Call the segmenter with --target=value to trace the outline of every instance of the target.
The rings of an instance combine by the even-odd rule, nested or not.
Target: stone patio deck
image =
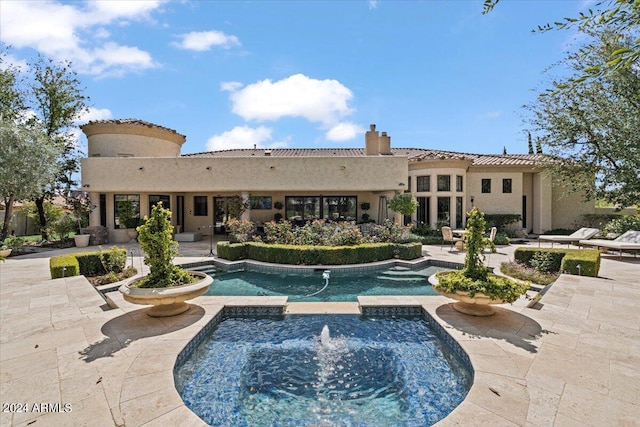
[[[194,308],[184,315],[163,319],[149,318],[139,306],[129,305],[117,293],[112,296],[120,308],[110,310],[102,298],[83,277],[49,280],[48,257],[72,249],[11,258],[0,266],[0,395],[3,405],[0,426],[125,426],[203,425],[202,421],[184,406],[173,385],[173,367],[177,353],[225,304],[264,304],[267,297],[198,297]],[[408,297],[403,301],[419,303],[466,349],[475,370],[475,382],[464,403],[437,425],[564,426],[640,426],[640,258],[604,256],[599,279],[564,275],[543,296],[540,310],[526,308],[525,302],[500,306],[491,318],[474,318],[455,312],[445,297]],[[208,259],[209,242],[181,243],[182,263]],[[352,303],[324,305],[298,303],[289,307],[289,312],[333,311],[350,312],[355,309]],[[461,262],[465,254],[434,246],[423,246],[426,257]],[[491,266],[512,258],[514,245],[488,256]],[[4,412],[6,404],[27,404],[28,412]],[[136,251],[135,244],[126,247]]]

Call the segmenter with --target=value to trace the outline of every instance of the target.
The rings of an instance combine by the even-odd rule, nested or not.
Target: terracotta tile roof
[[[87,123],[80,126],[80,128],[92,124],[98,124],[102,123],[107,124],[128,124],[141,126],[163,130],[168,131],[175,134],[186,138],[186,136],[179,133],[176,130],[145,121],[139,119],[130,118],[126,119],[120,119],[98,120],[92,120]]]
[[[392,148],[392,156],[407,157],[408,161],[433,160],[470,160],[474,166],[497,165],[535,165],[545,156],[524,154],[505,155],[476,154],[417,148]],[[364,148],[294,148],[274,149],[257,148],[253,149],[234,149],[185,154],[181,157],[221,158],[228,157],[350,157],[365,157],[366,153]]]

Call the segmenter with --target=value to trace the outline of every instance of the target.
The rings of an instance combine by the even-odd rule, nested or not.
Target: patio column
[[[100,226],[100,198],[99,194],[91,191],[88,195],[91,206],[93,208],[90,212],[89,217],[89,226]]]
[[[245,220],[249,221],[251,216],[250,213],[250,209],[246,209],[242,214],[240,219]],[[249,193],[247,192],[242,192],[241,194],[242,200],[244,204],[249,205]]]

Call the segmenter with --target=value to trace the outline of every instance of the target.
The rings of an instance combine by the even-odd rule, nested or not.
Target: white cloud
[[[243,86],[243,84],[239,82],[223,82],[220,84],[220,88],[222,91],[226,91],[233,92]]]
[[[77,121],[77,123],[82,124],[86,123],[93,120],[107,120],[113,118],[112,112],[108,109],[89,108],[89,110],[81,115]]]
[[[365,132],[364,128],[356,124],[348,122],[343,122],[337,124],[329,129],[326,134],[326,139],[330,141],[347,141],[359,136]]]
[[[253,83],[231,93],[232,111],[246,120],[273,121],[285,117],[301,117],[313,122],[317,122],[330,127],[341,120],[340,119],[353,111],[348,104],[353,96],[352,92],[338,81],[329,79],[323,80],[312,79],[302,74],[296,74],[281,80],[273,82],[268,79]]]
[[[28,63],[25,60],[19,59],[10,54],[6,54],[5,56],[1,58],[0,65],[0,70],[6,70],[10,68],[14,69],[20,72],[24,72],[28,71],[29,67]]]
[[[255,144],[258,147],[265,147],[265,143],[269,142],[272,137],[272,130],[267,127],[261,126],[257,128],[253,128],[246,126],[237,126],[219,135],[212,136],[207,142],[207,150],[223,150],[232,149],[253,148]]]
[[[489,111],[480,114],[475,118],[482,120],[487,120],[499,118],[502,114],[502,112],[498,111]]]
[[[379,0],[369,0],[368,5],[369,3],[369,9],[375,9],[377,8],[379,4]]]
[[[172,45],[182,49],[197,51],[208,51],[214,46],[219,46],[227,49],[233,46],[239,46],[240,43],[237,37],[232,35],[227,35],[221,31],[211,30],[213,31],[196,32],[192,32],[185,34],[179,35],[180,41],[172,43]]]
[[[74,63],[76,70],[81,73],[96,74],[105,73],[118,75],[128,71],[157,67],[149,53],[135,47],[118,45],[109,39],[110,33],[105,27],[109,25],[122,25],[132,21],[150,20],[150,13],[159,8],[161,1],[95,1],[84,3],[61,4],[55,1],[15,1],[3,2],[0,16],[1,38],[6,44],[19,48],[33,48],[46,56],[55,60],[68,60]]]

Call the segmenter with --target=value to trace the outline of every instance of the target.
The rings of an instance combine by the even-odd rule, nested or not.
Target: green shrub
[[[77,276],[77,275],[94,276],[106,274],[110,270],[104,265],[111,266],[121,266],[120,271],[112,270],[116,273],[122,271],[126,262],[126,250],[123,248],[113,247],[107,252],[102,254],[102,256],[105,260],[105,265],[101,260],[101,252],[80,252],[52,257],[50,260],[50,270],[52,279],[55,278],[63,277],[63,273],[62,269],[67,268],[64,272],[64,277]]]
[[[521,214],[485,214],[484,216],[486,223],[486,229],[489,229],[493,227],[497,227],[498,231],[505,231],[506,226],[512,224],[516,223],[522,219]]]
[[[603,230],[603,234],[606,235],[610,233],[618,235],[622,234],[630,230],[640,230],[640,215],[627,215],[616,218],[612,220],[604,226]]]
[[[105,271],[109,273],[119,273],[123,271],[125,267],[126,263],[126,249],[114,246],[109,249],[109,252],[104,252],[100,246],[99,257]]]
[[[75,256],[78,262],[80,270],[80,274],[91,276],[104,274],[107,272],[101,262],[99,252],[87,252],[85,253],[76,253]]]
[[[582,221],[580,221],[580,225],[585,227],[602,229],[607,223],[614,219],[618,217],[618,215],[610,214],[584,214],[582,217]]]
[[[509,245],[510,243],[510,239],[506,232],[498,232],[495,237],[494,241],[494,245]]]
[[[599,271],[600,265],[600,254],[598,250],[592,249],[573,249],[551,248],[529,248],[519,247],[514,253],[515,260],[519,263],[531,267],[531,261],[538,252],[546,252],[550,253],[553,260],[550,269],[551,272],[565,272],[571,274],[596,277]]]
[[[220,241],[217,245],[217,253],[218,257],[232,261],[246,259],[248,251],[248,246],[243,243],[231,243],[227,241]]]
[[[529,286],[528,284],[514,281],[507,278],[493,275],[489,275],[484,279],[478,280],[465,276],[463,269],[452,272],[443,272],[437,273],[438,284],[433,287],[448,293],[456,293],[456,291],[468,292],[470,297],[474,297],[476,293],[481,293],[495,300],[497,299],[511,303],[515,301],[528,290]]]
[[[569,273],[569,274],[586,276],[591,277],[597,277],[599,271],[601,259],[600,252],[594,249],[587,249],[583,250],[575,250],[578,252],[570,252],[563,258],[561,266],[561,271]]]
[[[150,270],[149,274],[136,284],[139,288],[166,288],[191,283],[195,280],[187,271],[172,263],[173,258],[178,255],[178,243],[172,239],[173,227],[171,223],[171,211],[162,207],[162,201],[152,207],[151,217],[145,217],[144,223],[137,227],[139,244],[145,254],[144,261]]]
[[[77,258],[72,254],[67,255],[63,255],[52,257],[49,259],[51,279],[55,279],[65,277],[76,276],[80,274],[80,269],[79,264]]]
[[[65,214],[53,225],[53,229],[58,236],[60,240],[64,240],[70,237],[71,233],[73,233],[78,228],[76,219],[70,214]]]
[[[422,256],[422,243],[399,244],[381,243],[366,243],[358,245],[340,246],[296,245],[274,244],[267,244],[260,242],[251,242],[240,244],[231,244],[227,242],[219,242],[217,248],[219,257],[230,260],[249,259],[266,262],[280,264],[309,265],[336,265],[365,263],[396,258],[409,260]]]

